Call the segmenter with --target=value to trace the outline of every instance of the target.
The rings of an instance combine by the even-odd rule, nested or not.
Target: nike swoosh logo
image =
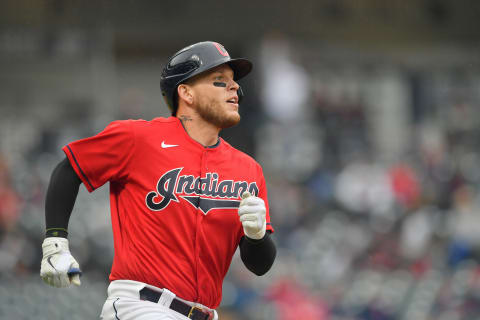
[[[162,140],[161,146],[162,148],[166,148],[177,147],[178,145],[167,144],[163,141]]]
[[[51,262],[52,255],[51,257],[50,255],[47,259],[47,262],[51,265],[53,269],[57,270],[55,267]]]

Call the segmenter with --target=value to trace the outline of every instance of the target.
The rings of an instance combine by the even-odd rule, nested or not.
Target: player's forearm
[[[275,259],[276,255],[276,248],[274,243],[270,235],[270,232],[266,232],[264,238],[260,240],[252,240],[245,237],[241,239],[240,246],[240,252],[241,258],[246,267],[252,272],[257,275],[260,276],[264,274],[269,271]]]
[[[69,219],[75,203],[81,181],[71,166],[68,160],[66,158],[59,163],[53,171],[47,191],[45,208],[46,228],[46,236],[67,237],[67,231]]]

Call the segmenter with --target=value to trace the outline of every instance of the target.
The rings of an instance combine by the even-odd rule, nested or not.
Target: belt
[[[192,306],[176,298],[174,298],[170,304],[169,308],[185,316],[190,319],[195,320],[209,320],[213,319],[213,313],[207,310],[202,309],[196,306]],[[140,295],[140,299],[157,303],[159,300],[162,293],[153,290],[146,287],[139,291]]]

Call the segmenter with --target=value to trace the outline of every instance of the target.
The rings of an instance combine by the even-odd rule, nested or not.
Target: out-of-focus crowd
[[[242,124],[232,131],[226,131],[232,145],[240,144],[263,165],[268,187],[271,219],[275,230],[274,239],[278,248],[277,260],[270,273],[260,278],[248,273],[236,254],[224,284],[220,319],[301,319],[370,320],[431,319],[448,320],[480,318],[480,194],[478,189],[480,180],[480,117],[475,116],[480,104],[480,74],[466,70],[451,70],[410,78],[404,70],[397,70],[392,82],[391,73],[375,78],[372,74],[383,74],[371,66],[327,65],[302,66],[302,62],[289,59],[288,50],[275,43],[264,48],[259,57],[262,62],[262,87],[251,89],[259,99],[247,98]],[[106,294],[107,281],[113,250],[109,218],[108,186],[88,195],[82,187],[70,223],[71,250],[84,271],[81,288],[54,289],[43,284],[38,276],[41,257],[41,244],[44,234],[44,200],[51,170],[63,156],[60,149],[66,142],[95,133],[95,125],[82,122],[70,128],[38,128],[33,117],[0,118],[0,131],[3,141],[0,156],[0,319],[97,319]]]

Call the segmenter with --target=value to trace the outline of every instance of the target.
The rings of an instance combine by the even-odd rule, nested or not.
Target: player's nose
[[[229,90],[230,90],[239,91],[237,90],[241,87],[239,85],[236,81],[232,80],[230,82]]]

